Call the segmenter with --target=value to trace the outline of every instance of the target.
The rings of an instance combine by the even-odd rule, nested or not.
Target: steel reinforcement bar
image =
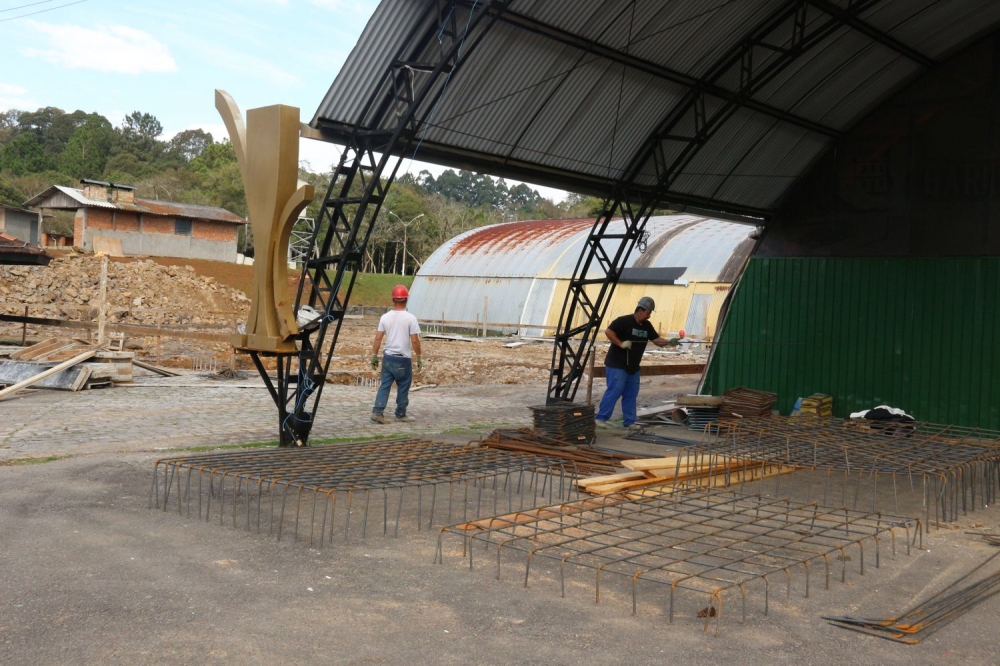
[[[309,545],[333,543],[335,532],[342,532],[344,540],[350,540],[352,528],[364,538],[369,530],[369,518],[381,519],[381,533],[397,535],[404,509],[415,510],[417,530],[462,519],[466,520],[578,496],[574,483],[577,473],[572,462],[548,457],[488,449],[474,443],[459,445],[412,439],[349,443],[304,448],[230,452],[161,459],[154,466],[149,502],[150,507],[186,515],[275,535],[279,540],[290,531],[294,541],[308,533]]]
[[[700,444],[685,449],[683,455],[708,462],[714,458],[793,466],[798,469],[824,474],[822,504],[830,502],[839,493],[841,503],[857,508],[863,497],[871,497],[871,511],[878,510],[880,494],[887,497],[890,487],[895,510],[898,514],[900,493],[917,494],[926,525],[954,521],[978,507],[984,508],[995,502],[1000,478],[1000,432],[928,423],[905,424],[875,421],[806,417],[773,417],[757,419],[722,420],[716,423],[719,437],[705,436]]]
[[[503,552],[514,551],[525,554],[524,584],[528,585],[533,565],[543,558],[556,563],[563,597],[568,567],[582,567],[594,571],[596,601],[600,602],[602,580],[612,574],[631,583],[632,609],[636,612],[639,585],[659,584],[667,589],[668,621],[673,621],[677,592],[693,593],[709,604],[701,613],[706,631],[712,618],[721,619],[724,592],[738,591],[744,621],[750,587],[762,588],[764,615],[768,610],[773,576],[786,581],[786,595],[790,596],[794,569],[804,571],[804,596],[810,593],[810,570],[817,561],[823,567],[825,588],[829,588],[832,556],[841,562],[840,579],[847,582],[848,549],[857,549],[860,574],[865,575],[865,542],[873,543],[875,567],[879,567],[886,544],[895,558],[898,532],[903,534],[906,554],[914,543],[922,546],[922,527],[920,521],[737,493],[726,490],[686,490],[665,488],[660,492],[646,489],[641,496],[621,494],[578,500],[444,527],[439,536],[436,561],[443,562],[443,542],[446,534],[462,538],[462,554],[473,568],[474,541],[495,547],[497,574],[500,578]]]

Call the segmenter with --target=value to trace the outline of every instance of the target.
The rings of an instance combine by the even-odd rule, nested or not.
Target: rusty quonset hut
[[[435,251],[422,265],[412,284],[409,310],[425,322],[474,323],[494,333],[549,337],[555,332],[574,268],[594,221],[586,220],[541,220],[513,222],[474,229],[454,237]],[[719,314],[733,282],[737,279],[754,246],[753,227],[689,214],[651,216],[644,230],[649,234],[625,262],[604,322],[632,311],[641,296],[653,297],[657,305],[651,321],[662,335],[684,329],[691,338],[710,339],[714,337]],[[610,230],[620,230],[625,223],[615,220]]]
[[[994,0],[743,0],[735,2],[636,0],[382,0],[311,122],[314,136],[350,147],[336,173],[347,183],[365,173],[390,180],[398,164],[376,155],[405,156],[604,197],[607,203],[584,247],[563,308],[563,326],[583,311],[592,325],[566,328],[558,337],[548,399],[572,399],[615,284],[652,212],[666,208],[763,226],[763,235],[730,301],[703,387],[714,394],[739,385],[778,391],[783,412],[800,396],[819,391],[834,395],[836,415],[886,402],[930,421],[1000,428],[1000,230],[997,110],[1000,106],[1000,4]],[[343,213],[358,202],[331,189],[325,202],[335,219],[358,226],[385,198],[383,187],[370,185],[355,217]],[[320,258],[341,274],[353,256],[348,248]],[[594,297],[587,270],[599,265],[606,288]],[[616,215],[626,221],[623,235],[608,232]]]

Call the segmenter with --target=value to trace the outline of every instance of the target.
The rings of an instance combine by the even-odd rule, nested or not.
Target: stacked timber
[[[793,412],[792,416],[803,416],[826,417],[832,416],[833,398],[828,395],[817,393],[800,400],[797,411]]]
[[[596,495],[606,495],[614,493],[640,494],[648,490],[656,495],[682,488],[710,488],[723,487],[794,471],[793,467],[768,464],[749,466],[741,459],[718,456],[711,457],[669,456],[670,457],[625,460],[621,463],[628,471],[579,479],[578,484],[581,491]]]
[[[65,390],[76,391],[107,386],[117,383],[129,383],[133,381],[131,352],[105,350],[86,341],[73,339],[52,338],[31,346],[9,353],[9,361],[0,362],[0,386],[11,392],[24,388]]]
[[[769,392],[740,387],[726,391],[723,396],[723,400],[720,411],[720,418],[749,418],[770,417],[777,401],[777,394]]]

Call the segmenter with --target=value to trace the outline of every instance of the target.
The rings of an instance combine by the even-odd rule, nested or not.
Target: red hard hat
[[[679,332],[679,336],[680,338],[684,338],[685,336],[685,330],[681,329]]]
[[[406,287],[402,285],[398,285],[393,288],[392,295],[393,300],[403,300],[408,299],[408,291]]]

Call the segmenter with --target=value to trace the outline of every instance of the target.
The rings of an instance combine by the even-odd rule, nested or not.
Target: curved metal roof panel
[[[1000,25],[1000,1],[977,0],[605,0],[382,0],[311,122],[330,141],[344,140],[354,128],[387,130],[395,127],[399,102],[393,95],[392,63],[414,67],[414,91],[429,79],[421,63],[432,65],[449,44],[462,46],[458,68],[433,80],[426,97],[417,96],[418,127],[405,130],[396,151],[454,167],[469,168],[570,190],[605,195],[624,184],[654,192],[667,205],[700,207],[742,215],[767,216],[787,190],[830,144],[882,101],[944,58]]]
[[[459,235],[438,248],[422,265],[419,274],[422,278],[464,277],[505,279],[524,278],[568,279],[572,277],[583,246],[593,228],[594,220],[542,220],[507,223],[478,228]],[[753,230],[747,225],[688,215],[653,216],[647,223],[647,252],[633,251],[625,267],[662,268],[686,268],[681,278],[688,281],[715,282],[736,250]],[[624,223],[613,221],[608,233],[622,233]],[[610,250],[614,241],[604,241]]]

